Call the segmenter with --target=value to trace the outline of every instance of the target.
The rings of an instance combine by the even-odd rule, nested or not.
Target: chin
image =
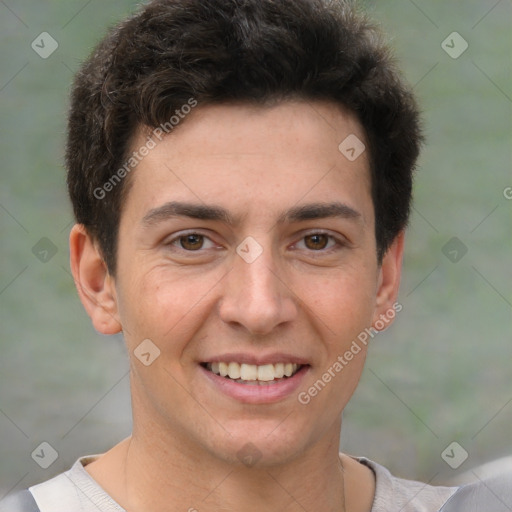
[[[307,449],[307,447],[314,443],[313,436],[305,436],[305,429],[295,422],[285,426],[286,421],[282,419],[276,421],[276,419],[261,421],[238,421],[236,427],[226,428],[229,433],[223,432],[222,439],[211,440],[206,447],[212,456],[229,464],[238,464],[248,467],[268,468],[288,463],[292,461]]]

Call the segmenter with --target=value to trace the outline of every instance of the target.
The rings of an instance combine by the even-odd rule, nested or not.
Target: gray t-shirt
[[[42,512],[125,512],[125,510],[109,496],[89,474],[83,467],[90,463],[99,456],[87,456],[78,459],[71,469],[46,482],[34,486],[29,489]],[[355,459],[372,469],[376,478],[376,492],[371,512],[437,512],[449,499],[456,491],[458,487],[435,487],[420,482],[396,478],[384,467],[363,457]]]

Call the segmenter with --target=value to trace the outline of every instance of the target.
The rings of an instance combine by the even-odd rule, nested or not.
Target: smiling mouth
[[[304,367],[308,365],[302,365],[291,363],[282,363],[259,365],[246,364],[244,363],[240,364],[236,362],[213,362],[211,363],[200,363],[204,368],[213,373],[234,382],[247,385],[270,385],[279,383],[292,377]]]

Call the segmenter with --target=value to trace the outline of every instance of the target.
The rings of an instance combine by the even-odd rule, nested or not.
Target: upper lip
[[[309,365],[308,361],[304,358],[295,355],[284,353],[276,353],[261,355],[242,353],[228,353],[216,356],[213,356],[202,361],[204,363],[223,362],[227,363],[232,362],[236,362],[242,364],[247,364],[260,366],[268,364],[287,363],[302,365]]]

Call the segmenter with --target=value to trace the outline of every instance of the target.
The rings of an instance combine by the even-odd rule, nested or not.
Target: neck
[[[128,512],[140,512],[150,510],[157,512],[207,511],[211,510],[229,512],[243,510],[247,512],[273,511],[302,512],[306,510],[321,510],[327,512],[369,512],[373,498],[373,477],[368,475],[369,470],[352,459],[345,456],[340,458],[338,451],[340,423],[334,431],[286,464],[263,467],[248,467],[240,463],[233,465],[219,459],[204,451],[200,453],[179,436],[159,436],[153,431],[145,429],[141,436],[136,428],[133,435],[125,440],[87,467],[87,472]]]

